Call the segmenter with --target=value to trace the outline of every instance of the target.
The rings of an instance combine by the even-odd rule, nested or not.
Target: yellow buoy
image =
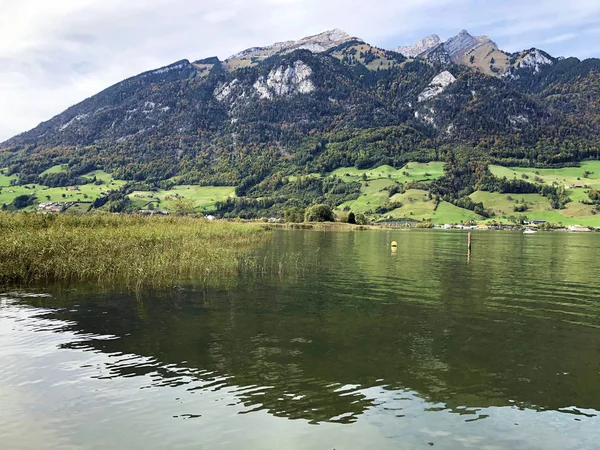
[[[394,241],[391,243],[391,247],[393,248],[396,248],[398,245],[396,241]]]

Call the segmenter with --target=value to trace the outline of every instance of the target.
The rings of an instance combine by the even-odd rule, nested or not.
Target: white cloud
[[[544,40],[544,44],[551,44],[558,43],[570,40],[575,39],[578,35],[574,33],[564,33]]]
[[[446,38],[464,28],[479,34],[488,34],[502,47],[512,51],[537,46],[555,54],[583,56],[600,55],[600,45],[594,39],[567,39],[570,34],[592,32],[600,21],[600,3],[596,0],[541,0],[536,2],[471,0],[373,0],[369,2],[350,0],[205,0],[198,2],[183,0],[2,0],[0,20],[0,140],[32,127],[102,89],[127,77],[185,58],[192,60],[217,55],[222,58],[251,46],[267,45],[274,42],[299,38],[333,28],[341,28],[376,45],[388,47],[411,43],[424,35],[437,33]]]

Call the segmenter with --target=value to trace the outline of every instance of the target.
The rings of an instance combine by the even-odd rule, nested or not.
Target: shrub
[[[525,204],[521,204],[519,205],[515,205],[514,208],[514,212],[524,212],[528,210],[528,206]]]

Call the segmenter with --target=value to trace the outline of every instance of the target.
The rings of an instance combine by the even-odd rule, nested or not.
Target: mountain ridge
[[[266,198],[275,203],[304,205],[318,197],[334,204],[354,188],[316,179],[294,188],[281,180],[290,175],[329,173],[343,167],[362,169],[384,165],[400,167],[410,162],[442,161],[456,153],[494,163],[543,167],[574,163],[586,158],[600,158],[600,59],[555,58],[535,48],[509,54],[501,51],[490,38],[471,36],[466,30],[445,42],[433,37],[412,48],[413,58],[396,51],[378,48],[337,29],[295,41],[245,50],[222,62],[218,57],[180,61],[130,77],[73,106],[40,125],[0,144],[0,167],[23,183],[64,186],[81,182],[81,175],[101,169],[146,191],[176,183],[234,187],[239,198],[259,202]],[[57,164],[69,167],[61,176],[43,173]]]
[[[495,51],[501,52],[488,36],[473,36],[463,29],[455,36],[443,41],[435,34],[428,36],[411,46],[397,47],[393,50],[399,53],[404,50],[407,57],[421,59],[445,66],[453,64],[466,67],[489,75],[511,79],[520,78],[519,71],[530,70],[538,74],[543,66],[552,65],[558,60],[545,52],[534,48],[511,54],[504,53],[506,64],[500,68],[494,58],[489,56]],[[312,53],[324,53],[355,42],[361,48],[368,47],[368,52],[380,51],[386,54],[385,50],[370,46],[363,41],[339,29],[334,29],[293,41],[279,42],[267,47],[253,47],[237,53],[223,61],[216,57],[208,57],[191,63],[186,59],[177,61],[157,69],[147,71],[127,79],[103,91],[99,95],[108,90],[146,79],[150,82],[167,82],[181,79],[207,76],[211,71],[226,71],[231,73],[241,68],[252,67],[272,57],[285,55],[300,50],[306,50]],[[266,85],[277,85],[276,77],[283,78],[285,70],[277,72],[278,69],[262,82],[257,81],[257,87],[263,83],[261,98],[267,98],[271,95]],[[492,46],[492,50],[485,49],[489,59],[478,65],[473,63],[474,58],[473,51],[483,46]],[[76,121],[84,120],[91,111],[87,111],[73,116],[58,126],[58,131],[65,131]],[[46,131],[45,126],[49,122],[66,114],[72,107],[48,121],[43,122],[31,131],[39,128]],[[0,146],[9,145],[26,131],[3,142]],[[312,91],[310,80],[306,77],[304,89],[308,92]],[[235,59],[244,59],[244,63],[240,65],[230,64]],[[279,85],[279,91],[288,89]],[[99,98],[97,95],[83,101]],[[470,56],[471,62],[464,59]],[[377,68],[386,68],[394,64]],[[311,68],[303,68],[305,72]],[[367,59],[373,57],[369,54]]]

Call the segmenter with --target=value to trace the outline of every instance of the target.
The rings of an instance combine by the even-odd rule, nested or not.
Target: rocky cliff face
[[[542,68],[546,66],[554,64],[555,59],[551,57],[546,53],[537,49],[531,49],[531,50],[522,52],[520,53],[516,63],[514,66],[515,72],[521,69],[527,70],[536,74],[541,72]]]
[[[436,47],[442,42],[438,35],[433,34],[425,38],[410,46],[399,46],[394,50],[400,53],[407,57],[413,58],[423,54],[431,50]]]
[[[456,78],[448,71],[444,71],[435,77],[427,87],[427,88],[420,93],[418,97],[418,102],[420,103],[435,97],[444,92],[447,87],[456,82]]]
[[[274,67],[266,76],[260,75],[252,85],[243,85],[237,77],[229,82],[221,83],[215,88],[213,93],[215,98],[220,102],[228,101],[234,103],[240,99],[245,99],[250,100],[254,97],[257,98],[270,100],[277,97],[283,97],[298,94],[308,94],[314,91],[315,87],[311,79],[313,72],[310,66],[309,66],[301,60],[297,60],[291,65]]]
[[[294,64],[286,67],[282,66],[271,70],[266,78],[261,76],[255,83],[254,87],[259,94],[261,98],[271,99],[275,96],[284,96],[294,94],[307,94],[314,91],[315,87],[311,79],[312,69],[301,60],[297,60]]]

